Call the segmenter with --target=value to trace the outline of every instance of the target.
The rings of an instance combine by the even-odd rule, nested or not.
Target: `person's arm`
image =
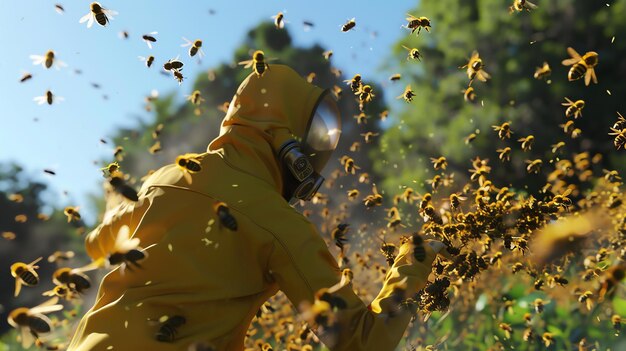
[[[427,255],[423,262],[412,262],[411,244],[405,243],[401,248],[394,264],[387,273],[381,291],[368,308],[353,291],[351,285],[346,285],[332,295],[344,299],[347,308],[339,309],[334,315],[336,322],[335,332],[318,336],[331,351],[348,350],[352,351],[369,350],[376,351],[395,350],[411,318],[411,311],[398,308],[398,298],[394,294],[394,288],[405,288],[405,296],[409,297],[425,286],[428,277],[432,270],[431,265],[436,255],[429,246],[425,245]],[[332,287],[340,281],[340,271],[335,260],[315,228],[310,222],[301,219],[293,232],[284,234],[274,233],[276,237],[275,246],[270,261],[270,269],[280,288],[296,307],[314,303],[314,296],[320,289]]]

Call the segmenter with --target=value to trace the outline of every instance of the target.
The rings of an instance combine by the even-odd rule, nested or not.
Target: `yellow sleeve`
[[[147,210],[150,203],[149,198],[140,198],[138,202],[134,203],[126,201],[106,212],[102,223],[100,224],[86,236],[85,240],[86,252],[94,261],[107,257],[114,252],[115,243],[119,229],[124,225],[129,226],[130,232],[133,233]]]
[[[396,261],[387,273],[381,291],[368,308],[352,290],[351,285],[346,285],[332,295],[341,298],[346,302],[347,307],[339,310],[335,313],[336,327],[333,332],[318,336],[331,351],[354,351],[367,350],[376,351],[395,350],[411,318],[411,313],[405,309],[398,309],[398,299],[392,295],[395,287],[405,287],[406,297],[410,297],[425,285],[431,270],[431,266],[436,254],[426,245],[427,256],[423,263],[411,261],[411,248],[409,243],[402,245]],[[306,227],[283,236],[277,236],[274,251],[270,260],[270,269],[280,288],[297,308],[304,303],[313,304],[315,294],[318,290],[331,287],[340,281],[340,271],[335,260],[312,223],[308,223]]]

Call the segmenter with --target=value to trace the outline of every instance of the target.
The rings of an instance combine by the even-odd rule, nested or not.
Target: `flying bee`
[[[155,31],[147,34],[142,35],[142,39],[151,50],[152,48],[152,43],[155,43],[157,40],[155,36],[155,35],[159,33]]]
[[[405,88],[404,92],[401,95],[397,96],[397,99],[401,99],[401,98],[405,100],[405,102],[410,103],[413,99],[414,96],[416,96],[415,92],[412,90],[410,85],[407,85]]]
[[[408,21],[407,26],[406,24],[405,28],[411,29],[411,34],[413,34],[417,29],[417,35],[421,34],[420,33],[422,28],[423,28],[428,32],[430,31],[431,25],[430,20],[426,17],[416,17],[412,15],[408,14],[407,13],[406,21]]]
[[[206,56],[201,48],[203,44],[202,40],[198,39],[194,40],[193,42],[183,37],[183,41],[184,39],[185,43],[181,44],[181,47],[185,47],[190,46],[188,53],[189,53],[190,57],[194,57],[197,53],[200,57]]]
[[[63,6],[60,4],[55,4],[55,11],[59,14],[63,14],[65,10]]]
[[[544,310],[544,302],[542,299],[538,298],[534,301],[535,312],[539,314],[541,314]]]
[[[360,90],[362,85],[362,78],[360,74],[355,74],[352,79],[346,80],[344,80],[350,87],[353,92],[353,93],[357,94]]]
[[[91,264],[80,268],[75,268],[63,267],[58,269],[53,273],[52,278],[53,283],[58,286],[65,286],[73,292],[80,294],[91,288],[91,283],[89,277],[82,272],[85,272],[99,267],[95,264]]]
[[[529,1],[525,0],[513,0],[513,4],[509,7],[509,11],[511,14],[517,11],[517,12],[521,12],[525,10],[528,11],[528,12],[537,8],[537,5],[534,4]]]
[[[155,57],[151,55],[147,57],[148,58],[142,56],[138,56],[138,58],[142,61],[144,61],[147,67],[150,68],[153,63],[155,59]]]
[[[569,188],[566,191],[561,194],[555,195],[552,200],[552,202],[565,209],[565,210],[569,210],[569,207],[573,206],[572,200],[568,197],[571,193],[573,189]]]
[[[175,315],[171,317],[163,316],[158,320],[161,324],[155,336],[156,340],[160,342],[172,342],[175,340],[178,329],[186,323],[186,319],[182,316],[178,315]]]
[[[359,103],[359,107],[360,111],[362,111],[365,103],[367,103],[371,102],[374,96],[373,92],[373,88],[369,85],[362,85],[356,93],[355,91],[355,95],[357,95]]]
[[[355,115],[354,117],[357,121],[357,124],[367,124],[367,122],[368,116],[363,112],[362,111],[359,115]]]
[[[591,310],[591,308],[593,304],[593,302],[591,298],[593,295],[594,294],[590,291],[585,291],[579,295],[578,301],[582,304],[585,304],[588,310]]]
[[[386,261],[390,267],[392,266],[395,260],[397,246],[392,243],[386,243],[383,238],[382,240],[382,244],[381,245],[380,250],[385,257]]]
[[[122,161],[124,157],[124,150],[122,146],[117,146],[114,151],[113,155],[118,161]]]
[[[574,116],[574,119],[578,119],[577,118],[582,116],[582,110],[585,106],[585,102],[582,100],[578,100],[574,102],[568,98],[566,96],[565,98],[566,102],[561,104],[564,106],[567,106],[566,113],[565,111],[565,116],[569,118],[569,117]]]
[[[343,252],[345,243],[347,242],[347,239],[346,234],[348,233],[350,224],[345,223],[340,223],[333,229],[331,233],[331,237],[337,247]]]
[[[401,46],[408,51],[407,61],[410,60],[416,60],[421,61],[421,59],[423,56],[419,51],[417,48],[410,48],[403,45]]]
[[[327,60],[329,60],[331,56],[332,58],[333,52],[332,50],[327,50],[322,53],[322,56]]]
[[[343,32],[347,32],[354,28],[356,25],[355,18],[351,18],[353,19],[348,20],[345,24],[341,26],[341,31]]]
[[[620,130],[614,128],[610,128],[611,132],[607,134],[615,137],[614,140],[614,145],[617,150],[621,149],[622,148],[626,149],[626,128],[624,128]]]
[[[413,233],[412,236],[412,241],[414,249],[413,252],[413,256],[417,261],[422,262],[426,259],[426,251],[424,245],[424,241],[422,237],[417,233]]]
[[[81,218],[81,216],[79,212],[78,213],[79,207],[76,207],[68,206],[64,209],[64,213],[68,219],[68,223],[72,221],[79,221]]]
[[[225,227],[233,231],[237,231],[237,222],[234,216],[230,212],[230,210],[226,203],[220,201],[214,204],[213,207],[214,212],[216,213],[219,219],[221,224]]]
[[[199,172],[202,170],[201,163],[200,163],[202,158],[197,154],[190,153],[178,156],[175,162],[176,166],[182,171],[186,181],[190,184],[192,183],[192,179],[191,174]]]
[[[613,326],[615,333],[616,337],[617,335],[618,337],[621,330],[621,316],[616,314],[611,317],[611,322]]]
[[[275,27],[278,29],[283,29],[286,22],[285,20],[284,22],[284,13],[282,12],[278,12],[277,14],[271,17],[274,21]]]
[[[388,220],[387,227],[390,228],[394,228],[399,225],[401,224],[401,217],[397,208],[396,207],[392,207],[392,208],[388,210],[387,217],[387,222]]]
[[[503,140],[511,138],[511,134],[514,134],[511,130],[510,122],[505,122],[500,125],[499,126],[495,125],[492,126],[493,130],[497,132],[498,132],[498,137]]]
[[[473,141],[475,140],[478,135],[479,130],[477,128],[476,132],[471,133],[467,136],[464,139],[465,144],[468,145]]]
[[[117,162],[113,162],[107,165],[107,166],[100,169],[101,170],[103,171],[103,175],[105,178],[109,177],[115,172],[119,171],[120,169],[119,163]]]
[[[448,164],[447,161],[446,157],[442,156],[441,157],[435,158],[430,158],[431,161],[435,170],[439,170],[440,169],[445,170]]]
[[[354,175],[356,171],[356,170],[361,169],[355,163],[355,161],[351,158],[347,156],[345,156],[340,159],[341,163],[344,167],[344,169],[346,173]]]
[[[171,59],[164,63],[163,68],[166,71],[180,71],[184,65],[184,63],[177,59],[179,58],[177,56],[175,59]]]
[[[484,64],[477,51],[473,51],[472,55],[467,64],[459,67],[460,69],[467,68],[467,74],[470,81],[469,86],[472,82],[476,78],[484,82],[485,82],[492,77],[488,73],[484,71]]]
[[[64,309],[63,305],[57,304],[58,300],[58,297],[54,297],[33,308],[20,307],[11,311],[8,317],[8,323],[19,331],[21,336],[21,344],[26,349],[30,347],[36,339],[38,339],[40,334],[49,333],[52,329],[52,321],[44,315],[46,314]]]
[[[347,192],[347,197],[348,195],[349,200],[353,200],[357,198],[359,195],[359,190],[357,189],[352,189]]]
[[[336,100],[339,100],[341,97],[343,92],[341,87],[334,85],[332,89],[332,92]]]
[[[372,194],[366,196],[363,201],[364,205],[368,208],[370,208],[376,206],[380,206],[382,203],[383,199],[382,195],[378,193],[377,188],[375,184],[373,184],[372,190]]]
[[[605,296],[612,297],[615,293],[615,289],[626,276],[626,265],[622,264],[617,264],[606,270],[603,274],[601,278],[601,284],[598,290],[598,301],[601,302],[604,300]]]
[[[527,151],[531,150],[532,146],[534,142],[535,138],[533,135],[527,135],[529,136],[518,139],[518,142],[521,142],[521,147],[523,151]]]
[[[179,85],[181,84],[184,79],[184,78],[183,74],[179,71],[177,70],[172,71],[174,78],[178,81]]]
[[[452,193],[449,198],[451,211],[452,210],[456,210],[460,209],[461,203],[461,202],[466,200],[467,198],[456,193]]]
[[[113,253],[109,255],[106,262],[106,266],[119,266],[123,275],[125,268],[132,271],[131,265],[140,268],[141,268],[139,262],[147,257],[147,255],[144,251],[151,247],[152,245],[145,249],[139,248],[140,238],[131,238],[130,229],[127,225],[123,225],[118,231],[114,245]]]
[[[121,195],[125,198],[131,201],[135,202],[139,201],[137,191],[129,185],[127,183],[122,172],[116,171],[111,174],[109,180],[109,184],[113,187],[114,191]]]
[[[75,255],[76,254],[72,251],[55,251],[53,254],[49,255],[47,260],[51,263],[55,262],[66,261],[74,257]]]
[[[368,132],[364,133],[361,133],[361,137],[362,135],[366,143],[368,143],[372,142],[374,137],[378,136],[381,133]]]
[[[533,77],[538,80],[544,80],[550,76],[552,71],[548,63],[544,62],[542,66],[543,67],[537,67]]]
[[[195,90],[192,94],[187,96],[187,100],[191,102],[193,105],[197,105],[201,104],[204,100],[204,98],[202,98],[201,93],[199,90]]]
[[[563,129],[564,133],[570,135],[574,130],[575,129],[574,122],[573,120],[570,120],[563,124],[559,124],[559,128],[560,127]]]
[[[499,158],[502,162],[506,162],[510,161],[510,157],[511,149],[510,147],[506,147],[502,149],[497,149],[496,152],[498,152],[498,156]]]
[[[58,71],[62,67],[68,66],[64,62],[60,61],[53,50],[49,50],[43,55],[31,55],[29,56],[32,61],[34,65],[39,65],[41,64],[44,68],[48,69],[54,66]],[[24,80],[22,77],[22,83]]]
[[[401,74],[397,73],[389,77],[389,80],[393,82],[397,81],[401,79]]]
[[[11,265],[11,273],[15,280],[15,290],[14,295],[16,298],[19,294],[22,285],[29,286],[36,286],[39,282],[39,277],[36,271],[39,266],[35,265],[44,257],[40,257],[28,264],[17,262]]]
[[[586,53],[581,57],[572,47],[568,47],[567,50],[571,58],[563,60],[562,64],[566,66],[572,66],[568,73],[568,80],[571,81],[581,79],[584,75],[585,79],[585,85],[588,86],[591,80],[597,84],[598,82],[594,68],[598,63],[598,53],[591,51]]]
[[[461,91],[462,92],[464,96],[464,100],[467,102],[474,102],[476,98],[476,94],[474,88],[470,86],[468,88]]]
[[[20,83],[23,83],[27,81],[28,80],[32,79],[33,76],[29,73],[25,72],[20,80]]]
[[[54,296],[67,300],[71,300],[75,298],[76,296],[77,295],[68,288],[64,286],[59,285],[55,285],[53,289],[46,291],[42,293],[42,296]]]
[[[528,160],[524,161],[528,164],[527,169],[526,167],[528,173],[533,173],[537,174],[540,172],[543,161],[540,159],[537,159],[533,160]]]
[[[315,81],[316,76],[317,76],[315,72],[311,72],[307,75],[306,80],[309,83],[313,83],[314,79]]]
[[[565,145],[565,142],[561,141],[555,144],[551,145],[551,149],[552,153],[556,153],[562,149]]]
[[[251,60],[248,60],[239,62],[239,65],[244,65],[244,68],[248,68],[252,67],[254,72],[257,77],[262,77],[265,72],[270,69],[267,62],[274,59],[265,59],[264,52],[260,50],[256,50],[253,54]]]
[[[113,19],[113,16],[119,14],[115,11],[103,8],[100,3],[96,2],[92,2],[90,5],[90,12],[84,16],[80,18],[79,23],[87,22],[87,28],[91,28],[95,20],[98,24],[104,27],[108,24],[110,19]]]
[[[617,183],[621,181],[622,179],[619,175],[619,173],[615,170],[611,170],[603,169],[604,177],[604,179],[611,183]]]
[[[64,100],[64,98],[59,96],[55,96],[50,90],[47,90],[43,96],[38,96],[33,98],[34,101],[39,105],[46,103],[49,105],[51,105],[56,102],[60,102]]]

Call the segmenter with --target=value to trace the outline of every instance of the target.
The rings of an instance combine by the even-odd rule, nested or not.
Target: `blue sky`
[[[6,15],[0,23],[0,45],[3,49],[0,65],[0,162],[18,161],[30,176],[48,183],[52,191],[46,195],[47,202],[59,205],[80,205],[88,223],[92,223],[96,215],[90,207],[86,194],[100,194],[102,178],[99,167],[92,162],[111,156],[114,144],[101,145],[100,138],[108,139],[119,126],[133,126],[138,119],[153,118],[142,109],[143,98],[156,88],[161,94],[175,91],[181,99],[191,93],[191,82],[185,82],[180,86],[171,78],[158,74],[163,62],[178,55],[184,58],[186,76],[193,77],[197,73],[231,59],[234,48],[238,46],[250,28],[280,11],[286,10],[287,27],[294,39],[294,45],[308,46],[317,43],[334,51],[333,64],[349,76],[361,72],[368,80],[382,81],[387,79],[387,74],[377,70],[389,55],[389,48],[396,40],[409,33],[402,27],[406,13],[417,4],[413,1],[239,1],[189,1],[105,0],[101,2],[103,7],[119,12],[106,28],[95,25],[89,29],[78,20],[89,11],[90,1],[4,1],[0,2],[0,11]],[[57,70],[34,66],[29,56],[33,54],[42,55],[49,49],[54,50],[58,58],[69,66]],[[201,64],[195,64],[187,55],[187,48],[181,48],[182,37],[203,39],[205,56]],[[48,89],[65,100],[55,105],[37,105],[32,99],[43,94]],[[141,34],[157,31],[157,42],[151,51],[141,39]],[[340,26],[353,16],[357,23],[356,30],[346,33],[340,32]],[[137,56],[155,55],[156,60],[151,69],[147,69]],[[316,26],[309,32],[303,31],[302,20],[314,22]],[[33,79],[24,83],[18,82],[25,70],[33,74]],[[63,14],[58,14],[53,7],[58,2],[66,9]],[[56,177],[43,174],[44,167],[56,170]],[[118,34],[125,29],[131,37],[124,41]],[[97,83],[102,87],[96,90],[90,83]]]

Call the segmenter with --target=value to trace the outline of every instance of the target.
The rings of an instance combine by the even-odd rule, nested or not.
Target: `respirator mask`
[[[340,113],[335,103],[328,94],[324,94],[308,122],[302,142],[292,139],[288,140],[281,145],[278,152],[278,159],[284,166],[284,177],[283,196],[292,204],[300,200],[310,201],[325,180],[320,174],[338,144],[341,128]]]

